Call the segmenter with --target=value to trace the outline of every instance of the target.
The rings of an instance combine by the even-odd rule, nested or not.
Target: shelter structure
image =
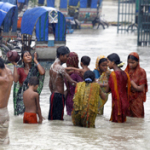
[[[33,35],[33,31],[35,31],[36,42],[35,46],[35,50],[32,50],[37,52],[40,60],[51,60],[55,59],[56,55],[56,51],[57,47],[62,46],[66,44],[66,22],[65,17],[61,12],[56,9],[55,8],[42,6],[43,7],[37,7],[30,9],[26,10],[22,18],[21,29],[21,33],[24,41],[28,41],[28,50],[30,50],[31,38]],[[53,35],[53,39],[50,39],[50,35],[52,37]]]
[[[0,20],[1,34],[2,38],[3,36],[3,41],[7,41],[7,39],[13,39],[17,38],[17,25],[18,13],[18,9],[16,5],[13,5],[9,3],[0,2]]]
[[[40,5],[44,5],[44,2],[46,2],[48,7],[54,7],[59,10],[66,16],[67,16],[68,10],[67,12],[67,7],[68,3],[67,5],[67,0],[57,0],[59,1],[53,0],[46,0],[48,1],[44,0],[38,0],[38,2]]]
[[[79,15],[78,17],[79,21],[85,21],[83,20],[88,21],[92,21],[94,17],[95,18],[97,15],[97,10],[98,12],[100,7],[101,8],[101,6],[102,0],[69,0],[69,6],[74,6],[75,8],[75,6],[79,8]],[[99,10],[101,11],[101,9]]]

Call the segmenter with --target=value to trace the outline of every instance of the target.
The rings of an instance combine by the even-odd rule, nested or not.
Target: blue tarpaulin
[[[12,32],[16,32],[17,28],[17,27],[18,11],[17,6],[13,5],[9,3],[6,3],[0,2],[0,26],[2,26],[3,24],[4,30],[3,28],[3,32],[9,32],[9,31],[12,26]]]
[[[54,7],[55,3],[55,0],[47,0],[47,6],[50,7]]]
[[[39,17],[38,21],[36,25],[36,33],[37,41],[48,41],[48,12],[45,13]]]
[[[99,0],[92,0],[91,4],[91,8],[97,8],[97,1]]]
[[[0,2],[5,2],[6,3],[7,2],[11,4],[16,5],[17,4],[17,0],[0,0]]]
[[[60,8],[67,8],[67,0],[60,0]]]
[[[80,8],[87,8],[87,0],[80,0]]]
[[[25,3],[26,0],[18,0],[18,3]]]
[[[44,7],[37,7],[30,9],[27,10],[24,14],[22,18],[21,29],[21,33],[24,34],[28,34],[32,35],[33,30],[36,23],[39,24],[39,28],[37,24],[36,27],[39,29],[36,29],[36,35],[38,36],[38,40],[43,40],[45,38],[46,42],[47,40],[46,38],[48,31],[48,25],[47,27],[48,21],[46,20],[45,22],[45,19],[47,12],[54,10],[57,11],[58,15],[58,23],[52,23],[56,25],[51,25],[56,28],[55,29],[53,28],[55,36],[55,41],[65,41],[66,39],[66,21],[64,15],[59,11],[54,8],[50,7],[46,7],[42,6]],[[41,16],[41,22],[39,19]],[[47,30],[47,31],[45,31],[43,30]]]
[[[44,1],[46,0],[38,0],[39,5],[40,4],[44,4]]]
[[[77,6],[79,1],[81,0],[69,0],[69,6]]]

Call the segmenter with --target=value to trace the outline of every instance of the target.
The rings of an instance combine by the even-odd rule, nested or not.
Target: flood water
[[[49,106],[49,100],[50,92],[48,87],[49,77],[47,70],[44,83],[44,87],[40,99],[41,108],[43,117],[46,118],[41,125],[33,125],[23,124],[23,116],[17,116],[17,117],[13,115],[13,90],[12,90],[9,101],[8,107],[10,118],[10,125],[9,130],[10,144],[7,146],[0,147],[0,150],[17,150],[15,149],[23,150],[27,149],[40,150],[82,150],[86,149],[101,150],[134,150],[132,149],[141,150],[146,150],[150,149],[150,141],[149,143],[150,135],[150,92],[147,93],[147,100],[144,105],[145,109],[145,119],[137,118],[133,118],[127,117],[127,122],[122,124],[118,123],[113,123],[109,121],[110,116],[111,112],[111,95],[109,95],[108,103],[106,103],[103,116],[97,116],[96,121],[96,128],[84,128],[72,126],[71,117],[67,116],[65,109],[64,121],[47,121]],[[80,59],[83,55],[87,55],[91,57],[90,69],[93,70],[95,66],[95,62],[98,55],[107,55],[114,52],[119,54],[122,61],[126,63],[128,54],[134,51],[139,53],[140,57],[140,66],[146,70],[149,84],[150,86],[150,67],[149,63],[150,55],[150,48],[137,48],[137,42],[136,35],[132,34],[117,34],[117,28],[110,26],[109,28],[104,30],[101,28],[98,30],[83,30],[75,31],[74,34],[67,35],[67,45],[72,52],[78,53]],[[103,12],[108,21],[117,21],[117,3],[112,6],[112,2],[103,2]],[[14,67],[10,66],[8,67],[12,69]],[[111,15],[113,11],[114,15]]]

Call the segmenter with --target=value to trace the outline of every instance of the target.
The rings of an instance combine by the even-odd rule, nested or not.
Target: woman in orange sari
[[[129,103],[128,101],[128,97],[130,89],[130,80],[129,75],[119,68],[123,66],[123,64],[120,60],[119,56],[115,53],[112,53],[114,54],[110,54],[107,58],[108,60],[108,64],[109,68],[114,70],[110,75],[108,84],[109,84],[106,90],[106,92],[111,92],[112,94],[112,112],[111,116],[110,121],[115,122],[117,122],[122,123],[126,121],[126,117],[128,112]],[[126,86],[128,86],[128,93],[126,90]]]
[[[131,92],[129,102],[129,107],[130,111],[129,112],[129,116],[134,117],[143,118],[144,116],[144,109],[143,102],[147,101],[146,100],[146,93],[148,90],[146,74],[145,70],[140,67],[139,62],[139,55],[137,53],[133,52],[129,54],[128,59],[128,64],[126,69],[124,70],[129,74],[131,81]]]

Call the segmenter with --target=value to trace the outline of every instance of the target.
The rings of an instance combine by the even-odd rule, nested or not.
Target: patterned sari
[[[105,72],[103,72],[100,76],[99,69],[99,61],[104,58],[107,58],[103,55],[101,55],[97,57],[95,65],[95,68],[93,72],[95,73],[95,78],[98,79],[98,83],[104,84],[102,83],[108,83],[109,77],[109,76],[111,72],[108,70]],[[99,97],[98,106],[98,113],[99,115],[103,115],[104,107],[105,103],[107,102],[109,93],[105,93],[107,97],[107,99],[105,100],[101,99],[101,97]],[[106,89],[106,88],[107,87],[103,87],[101,88],[104,93]]]
[[[129,73],[130,79],[132,80],[139,86],[144,84],[145,86],[143,91],[142,92],[136,91],[135,90],[131,88],[131,92],[129,100],[129,106],[130,110],[129,112],[129,116],[134,117],[140,117],[138,118],[144,117],[144,106],[143,104],[146,100],[146,92],[148,91],[147,80],[146,74],[145,70],[140,67],[140,65],[138,65],[136,69],[133,71],[130,70],[129,65],[128,65],[126,69],[124,70]],[[135,56],[139,61],[139,55],[136,53],[134,52],[128,55],[132,55]]]
[[[105,103],[107,102],[108,98],[109,93],[105,93],[105,94],[107,98],[106,100],[104,100],[100,97],[99,96],[98,107],[98,114],[103,115],[104,107]],[[98,83],[104,84],[102,83],[108,83],[109,77],[111,73],[109,70],[105,72],[103,72],[98,81]],[[105,92],[106,91],[106,87],[101,87],[102,91]]]
[[[75,126],[90,127],[95,127],[95,121],[97,114],[98,100],[99,98],[100,88],[99,84],[94,82],[92,83],[78,82],[75,91],[75,95],[73,99],[74,103],[73,105],[72,118],[73,123]]]
[[[37,76],[39,80],[39,85],[37,91],[40,94],[42,90],[43,86],[44,80],[45,75],[40,75],[40,74],[36,66],[34,66],[33,62],[32,65],[31,69],[30,69],[28,74],[27,77],[23,83],[23,84],[21,87],[19,81],[15,83],[14,84],[13,94],[14,110],[14,115],[16,115],[23,114],[25,109],[23,101],[23,93],[28,87],[28,82],[31,76]],[[23,67],[22,65],[21,67]]]
[[[114,71],[110,74],[109,81],[109,85],[112,95],[112,111],[110,121],[114,122],[118,122],[121,123],[126,121],[126,117],[128,112],[129,102],[130,86],[130,79],[128,74],[123,71]],[[128,91],[127,93],[126,86],[128,87]]]

